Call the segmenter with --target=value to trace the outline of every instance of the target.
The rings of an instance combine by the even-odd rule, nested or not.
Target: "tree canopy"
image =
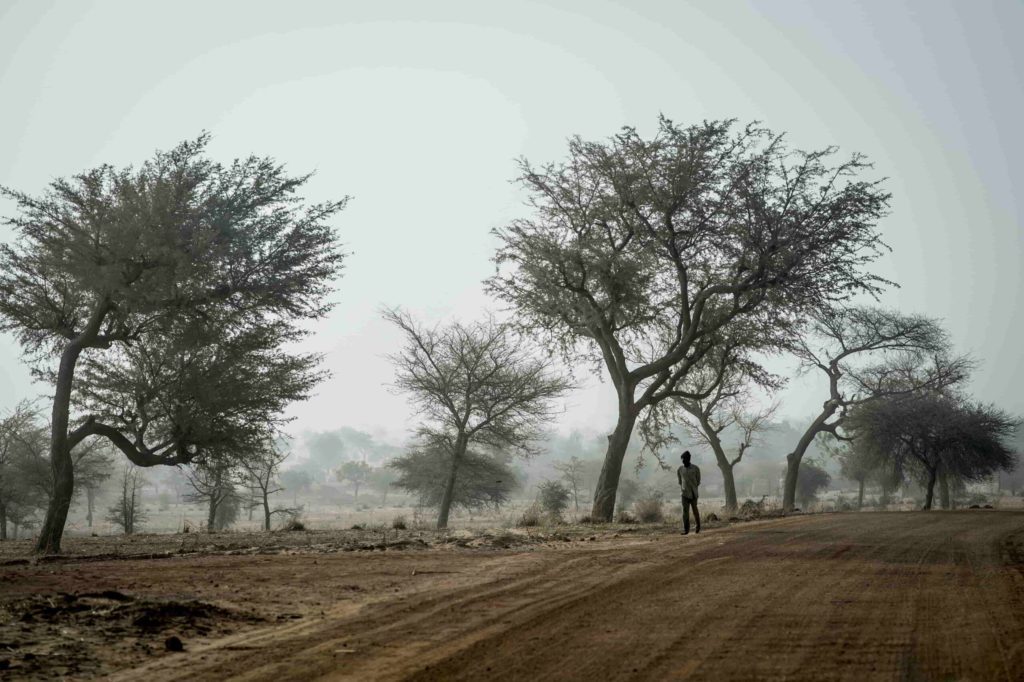
[[[225,165],[204,157],[208,134],[156,155],[138,166],[119,169],[106,165],[54,182],[39,196],[0,187],[0,194],[14,200],[19,214],[5,221],[16,231],[15,243],[0,245],[0,329],[14,332],[40,373],[50,377],[55,386],[51,420],[50,457],[56,489],[38,544],[39,551],[58,552],[75,475],[68,453],[75,442],[91,432],[108,438],[126,454],[153,449],[131,441],[138,435],[82,415],[72,431],[71,402],[77,386],[75,370],[82,352],[110,349],[127,353],[159,338],[195,351],[202,347],[186,332],[225,324],[232,332],[284,325],[291,337],[301,333],[300,322],[322,316],[331,308],[326,297],[345,257],[328,220],[345,206],[346,199],[309,204],[296,194],[310,176],[291,176],[274,160],[254,156]],[[180,439],[176,447],[179,457],[188,446]],[[131,428],[149,419],[140,415]],[[49,362],[59,357],[55,371]]]
[[[742,319],[747,329],[770,337],[797,322],[808,309],[828,309],[857,295],[878,293],[888,282],[864,270],[885,248],[874,225],[887,211],[889,196],[878,181],[861,178],[870,165],[858,154],[834,163],[835,147],[807,153],[788,149],[782,136],[752,124],[738,129],[734,121],[711,121],[684,127],[662,117],[655,135],[647,140],[631,127],[603,143],[571,139],[567,161],[536,166],[522,160],[519,180],[528,192],[532,215],[498,230],[497,274],[487,282],[490,291],[515,309],[518,323],[574,361],[582,359],[604,369],[617,391],[619,413],[594,501],[594,517],[610,521],[622,461],[634,424],[642,411],[668,397],[694,395],[683,386],[688,373],[729,335],[728,325]]]

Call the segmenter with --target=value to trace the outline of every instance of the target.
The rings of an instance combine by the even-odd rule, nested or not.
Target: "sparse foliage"
[[[560,519],[569,504],[571,496],[570,490],[561,482],[548,480],[541,483],[538,487],[538,497],[541,508],[553,519]]]
[[[442,327],[424,328],[400,310],[389,310],[383,316],[402,331],[405,341],[402,351],[391,357],[396,369],[396,387],[409,395],[410,400],[424,418],[418,434],[431,463],[446,459],[449,468],[438,480],[444,490],[438,504],[438,528],[445,528],[470,447],[475,446],[525,455],[534,454],[541,427],[555,417],[554,401],[569,389],[570,381],[554,373],[550,361],[534,357],[508,326],[491,319],[470,325],[455,323]],[[483,468],[483,460],[478,459],[477,468]]]
[[[130,462],[124,462],[118,480],[117,496],[114,505],[108,509],[107,520],[121,528],[125,535],[133,535],[147,519],[147,515],[142,505],[142,490],[146,483],[143,471]]]
[[[198,456],[187,431],[145,435],[149,412],[125,416],[136,430],[86,417],[72,421],[71,409],[78,361],[84,356],[101,368],[104,349],[128,353],[146,340],[165,337],[182,348],[202,349],[189,335],[197,329],[217,327],[218,339],[227,336],[223,329],[253,330],[284,325],[292,337],[301,335],[300,321],[323,316],[330,307],[324,300],[344,259],[327,220],[343,208],[345,200],[305,206],[296,193],[310,176],[290,177],[274,160],[252,157],[224,166],[203,157],[209,137],[205,135],[158,154],[138,167],[119,170],[107,165],[53,183],[40,197],[0,187],[0,193],[16,203],[19,214],[6,222],[16,231],[16,242],[0,246],[0,329],[14,332],[41,372],[55,383],[51,420],[50,457],[55,488],[37,547],[40,552],[58,552],[74,485],[71,449],[89,434],[106,437],[132,461],[142,465],[191,461]],[[48,369],[54,356],[60,360],[53,376]]]
[[[820,433],[827,433],[839,438],[849,411],[856,407],[892,397],[942,389],[964,381],[970,372],[971,363],[967,358],[950,356],[948,336],[937,322],[924,317],[871,307],[851,306],[820,312],[810,317],[807,328],[790,342],[790,348],[807,371],[821,372],[827,377],[829,394],[821,410],[804,432],[787,458],[783,506],[786,511],[793,508],[800,464],[809,446]]]
[[[561,352],[572,365],[582,358],[605,371],[616,391],[619,411],[594,499],[593,517],[611,520],[624,455],[637,420],[647,408],[674,396],[703,397],[685,389],[686,376],[717,346],[744,335],[729,331],[735,322],[769,340],[813,307],[828,307],[860,293],[878,291],[886,282],[863,271],[883,248],[874,224],[887,210],[889,196],[877,182],[860,178],[869,166],[861,155],[833,164],[834,148],[804,153],[786,149],[782,136],[752,125],[737,131],[733,121],[710,121],[684,128],[663,117],[653,138],[646,139],[629,127],[606,142],[570,141],[568,160],[537,167],[522,160],[520,182],[528,190],[533,215],[497,231],[501,244],[495,258],[500,271],[487,283],[491,292],[515,308],[517,322]]]
[[[463,455],[458,468],[459,475],[451,492],[450,506],[476,510],[487,505],[497,507],[506,502],[510,493],[518,486],[515,477],[505,457],[478,453],[468,449]],[[450,450],[442,446],[416,448],[395,459],[389,464],[398,474],[394,485],[416,496],[421,505],[431,508],[439,508],[448,493],[447,483],[452,467],[452,456]]]

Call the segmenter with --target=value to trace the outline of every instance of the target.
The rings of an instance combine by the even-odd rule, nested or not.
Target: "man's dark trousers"
[[[683,514],[684,532],[688,533],[690,529],[690,508],[692,507],[695,520],[696,532],[700,532],[700,517],[697,505],[697,498],[690,498],[683,496],[682,498]]]

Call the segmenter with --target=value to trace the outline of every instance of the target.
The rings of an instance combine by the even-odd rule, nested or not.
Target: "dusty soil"
[[[699,535],[679,536],[666,527],[628,532],[612,528],[455,538],[412,532],[386,540],[325,534],[296,539],[213,538],[209,549],[160,547],[160,539],[141,540],[134,558],[82,540],[60,561],[23,562],[8,547],[0,560],[0,660],[0,677],[110,676],[114,679],[243,679],[280,681],[306,679],[676,679],[895,679],[1024,680],[1024,513],[975,510],[959,512],[834,514],[803,516],[710,528]],[[174,635],[184,643],[184,652],[166,652],[166,640]]]

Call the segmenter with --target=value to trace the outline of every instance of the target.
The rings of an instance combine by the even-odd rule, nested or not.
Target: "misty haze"
[[[1024,466],[1020,169],[1024,6],[1011,0],[914,2],[462,2],[52,2],[0,0],[0,544],[0,678],[152,680],[1024,680]]]

